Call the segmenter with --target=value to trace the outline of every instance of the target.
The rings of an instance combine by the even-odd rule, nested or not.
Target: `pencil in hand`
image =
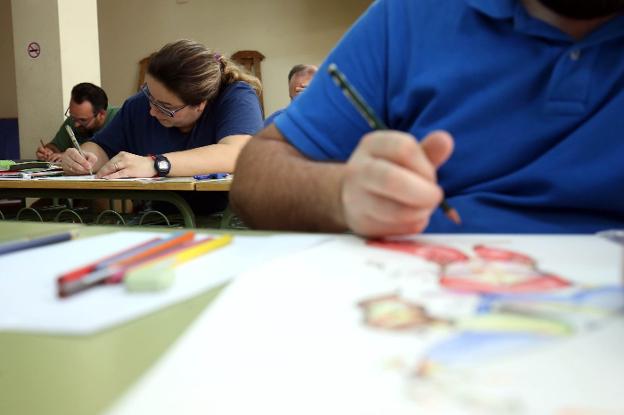
[[[338,68],[336,64],[333,63],[328,66],[328,72],[333,80],[366,121],[373,130],[387,130],[388,128],[382,120],[377,115],[353,86],[349,83],[344,75]],[[448,218],[457,225],[461,225],[461,218],[458,212],[444,199],[440,204],[440,207]]]
[[[72,129],[69,125],[66,125],[65,127],[71,140],[73,145],[83,158],[86,160],[86,157],[79,144]],[[89,171],[90,175],[94,175],[93,174],[90,164],[89,166]]]
[[[450,205],[448,203],[444,198],[440,204],[440,207],[448,218],[457,225],[461,225],[461,218],[457,210]]]

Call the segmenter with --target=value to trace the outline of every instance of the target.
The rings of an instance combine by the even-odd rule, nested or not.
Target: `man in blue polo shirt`
[[[349,230],[370,236],[425,232],[591,232],[624,225],[624,138],[624,0],[459,0],[437,1],[381,0],[374,3],[331,52],[310,87],[274,123],[251,140],[239,158],[230,200],[245,222],[255,227],[335,231]],[[373,131],[327,75],[327,64],[335,63],[392,131]],[[462,225],[451,223],[437,207],[443,196],[462,216]]]

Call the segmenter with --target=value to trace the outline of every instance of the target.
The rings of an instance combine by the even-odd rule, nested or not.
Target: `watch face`
[[[169,166],[169,162],[166,160],[159,160],[157,166],[158,164],[158,170],[163,171],[164,171],[168,170]]]

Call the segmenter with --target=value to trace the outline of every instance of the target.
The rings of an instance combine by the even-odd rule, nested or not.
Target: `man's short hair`
[[[298,73],[313,67],[312,65],[300,64],[296,64],[298,65],[293,66],[288,75],[288,82],[290,82],[290,81],[294,75]]]
[[[91,83],[85,83],[79,83],[72,88],[71,95],[71,100],[77,104],[81,104],[86,101],[90,102],[92,104],[94,113],[95,114],[102,110],[107,110],[108,106],[108,97],[103,89]]]

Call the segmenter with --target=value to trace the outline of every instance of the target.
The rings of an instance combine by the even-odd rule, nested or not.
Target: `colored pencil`
[[[122,251],[91,264],[79,268],[62,275],[57,280],[58,297],[64,298],[85,290],[89,288],[103,283],[112,284],[120,282],[126,270],[132,265],[147,261],[165,252],[176,249],[193,240],[195,233],[190,231],[187,232],[177,232],[169,237],[164,239],[151,240]]]
[[[3,255],[20,251],[40,247],[57,243],[67,241],[73,238],[77,235],[76,231],[70,231],[61,233],[33,238],[31,239],[5,243],[0,246],[0,255]]]
[[[132,268],[124,275],[124,282],[128,291],[152,291],[164,289],[172,283],[175,277],[174,267],[232,243],[233,237],[226,234],[217,238],[199,241],[181,249],[177,252]]]
[[[333,63],[328,66],[328,72],[333,80],[366,121],[373,130],[387,130],[388,128],[367,103],[359,93],[348,81],[342,72],[338,68],[336,64]],[[445,199],[440,203],[440,207],[448,218],[457,225],[461,225],[461,218],[458,212],[448,204]]]

